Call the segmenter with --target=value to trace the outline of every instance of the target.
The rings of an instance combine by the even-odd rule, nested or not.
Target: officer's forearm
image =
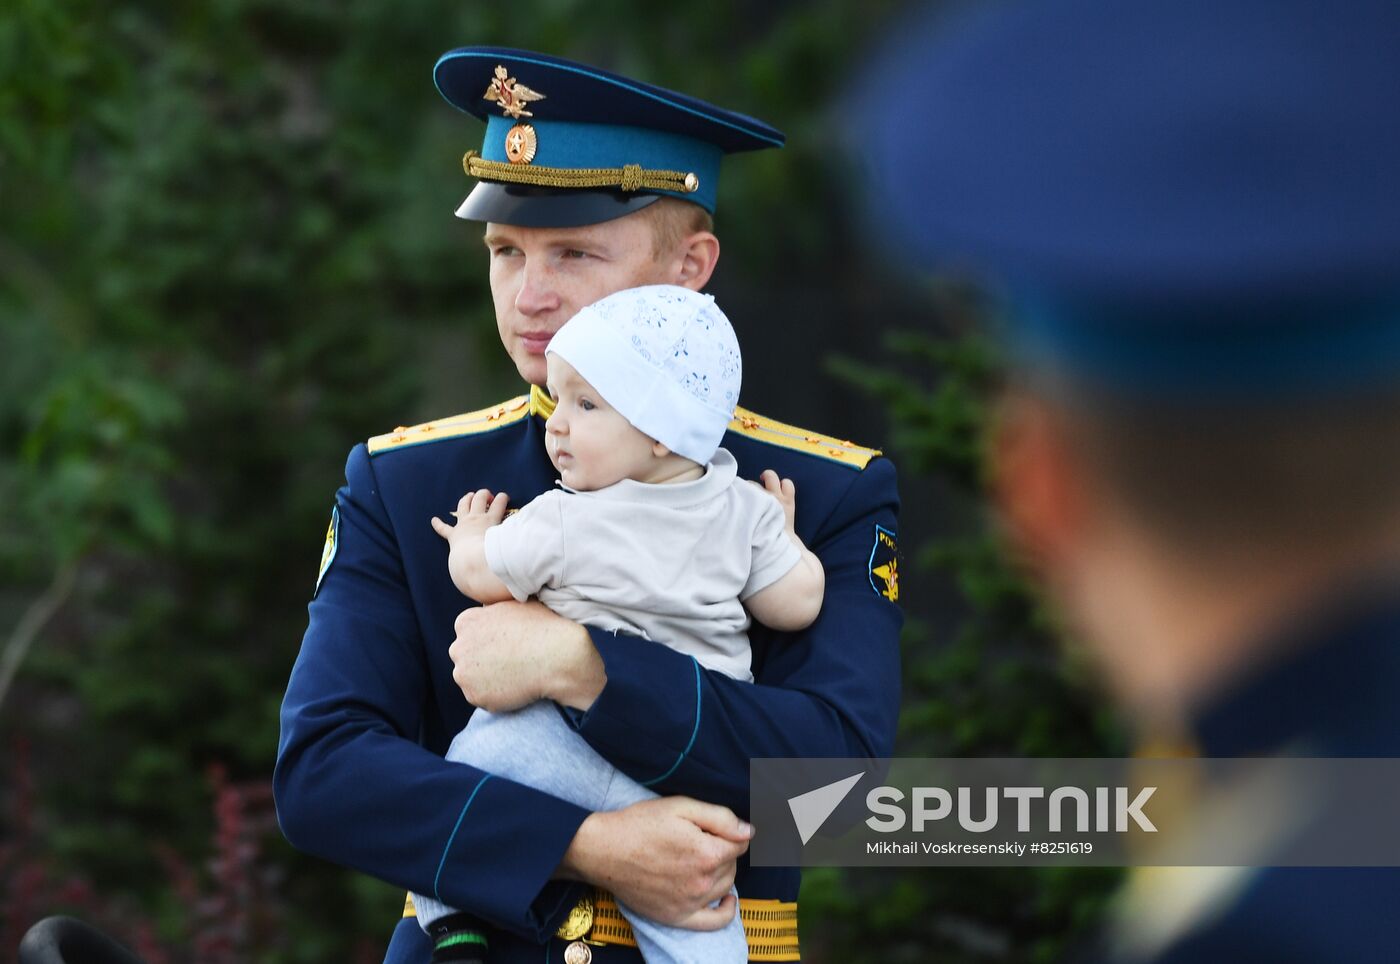
[[[793,687],[747,683],[698,667],[691,658],[648,640],[594,631],[610,675],[607,688],[580,723],[580,732],[604,758],[635,779],[661,794],[683,794],[729,807],[742,816],[748,812],[750,759],[779,757],[884,757],[890,751],[898,702],[897,651],[892,643],[877,644],[895,633],[883,629],[862,640],[866,651],[852,654],[848,663],[830,668],[831,678],[808,677],[809,691]],[[842,703],[841,685],[846,682],[862,696]]]
[[[416,891],[434,895],[528,941],[546,941],[575,899],[575,888],[550,878],[588,811],[536,790],[445,759],[415,742],[434,697],[430,653],[445,648],[447,626],[432,626],[429,641],[406,584],[393,522],[382,501],[383,486],[363,445],[352,450],[332,527],[334,548],[310,607],[310,619],[283,702],[274,789],[279,825],[295,847]]]

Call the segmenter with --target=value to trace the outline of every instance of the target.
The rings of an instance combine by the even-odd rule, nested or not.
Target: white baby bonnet
[[[570,364],[605,400],[637,429],[681,455],[703,465],[711,460],[733,415],[741,387],[742,364],[738,341],[728,320],[710,296],[672,285],[654,285],[622,290],[583,308],[558,331],[546,349]]]

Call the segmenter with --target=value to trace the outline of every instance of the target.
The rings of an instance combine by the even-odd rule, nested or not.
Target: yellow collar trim
[[[487,408],[413,426],[399,426],[392,431],[369,439],[367,444],[369,455],[376,455],[386,451],[491,431],[519,421],[532,412],[528,396],[522,395]]]
[[[882,454],[880,450],[857,445],[850,441],[826,435],[778,421],[740,407],[736,408],[734,417],[729,426],[730,431],[770,444],[841,463],[858,470],[864,469],[873,458]]]
[[[532,383],[530,393],[530,414],[547,418],[555,411],[556,404],[546,391],[539,386]]]

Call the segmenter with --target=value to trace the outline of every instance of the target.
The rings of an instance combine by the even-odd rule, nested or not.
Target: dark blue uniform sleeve
[[[893,465],[878,459],[861,472],[829,517],[814,528],[808,544],[826,568],[826,592],[820,617],[807,631],[777,637],[751,685],[702,668],[693,659],[650,641],[591,629],[590,634],[606,666],[607,684],[590,709],[576,720],[581,735],[615,766],[662,795],[682,794],[725,805],[745,816],[749,806],[749,760],[766,757],[887,757],[892,750],[900,700],[899,635],[903,617],[898,607],[873,588],[868,568],[878,525],[893,534],[898,503]]]
[[[368,453],[359,445],[348,458],[346,486],[337,493],[338,533],[334,558],[311,605],[309,626],[292,672],[282,709],[280,742],[274,782],[278,820],[289,841],[298,848],[412,890],[430,894],[529,940],[544,941],[573,902],[575,887],[550,880],[587,811],[524,786],[446,760],[417,744],[429,683],[424,646],[406,585],[397,540],[379,494]]]

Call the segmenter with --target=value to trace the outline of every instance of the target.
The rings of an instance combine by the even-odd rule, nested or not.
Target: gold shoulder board
[[[375,455],[394,449],[487,432],[515,423],[528,416],[531,411],[530,396],[522,395],[507,401],[479,410],[432,421],[409,427],[400,426],[392,431],[369,439],[367,443],[369,455]]]
[[[776,421],[743,408],[736,408],[734,417],[729,426],[730,430],[758,440],[844,464],[858,470],[865,468],[872,458],[881,454],[880,450],[863,447],[851,442]]]

